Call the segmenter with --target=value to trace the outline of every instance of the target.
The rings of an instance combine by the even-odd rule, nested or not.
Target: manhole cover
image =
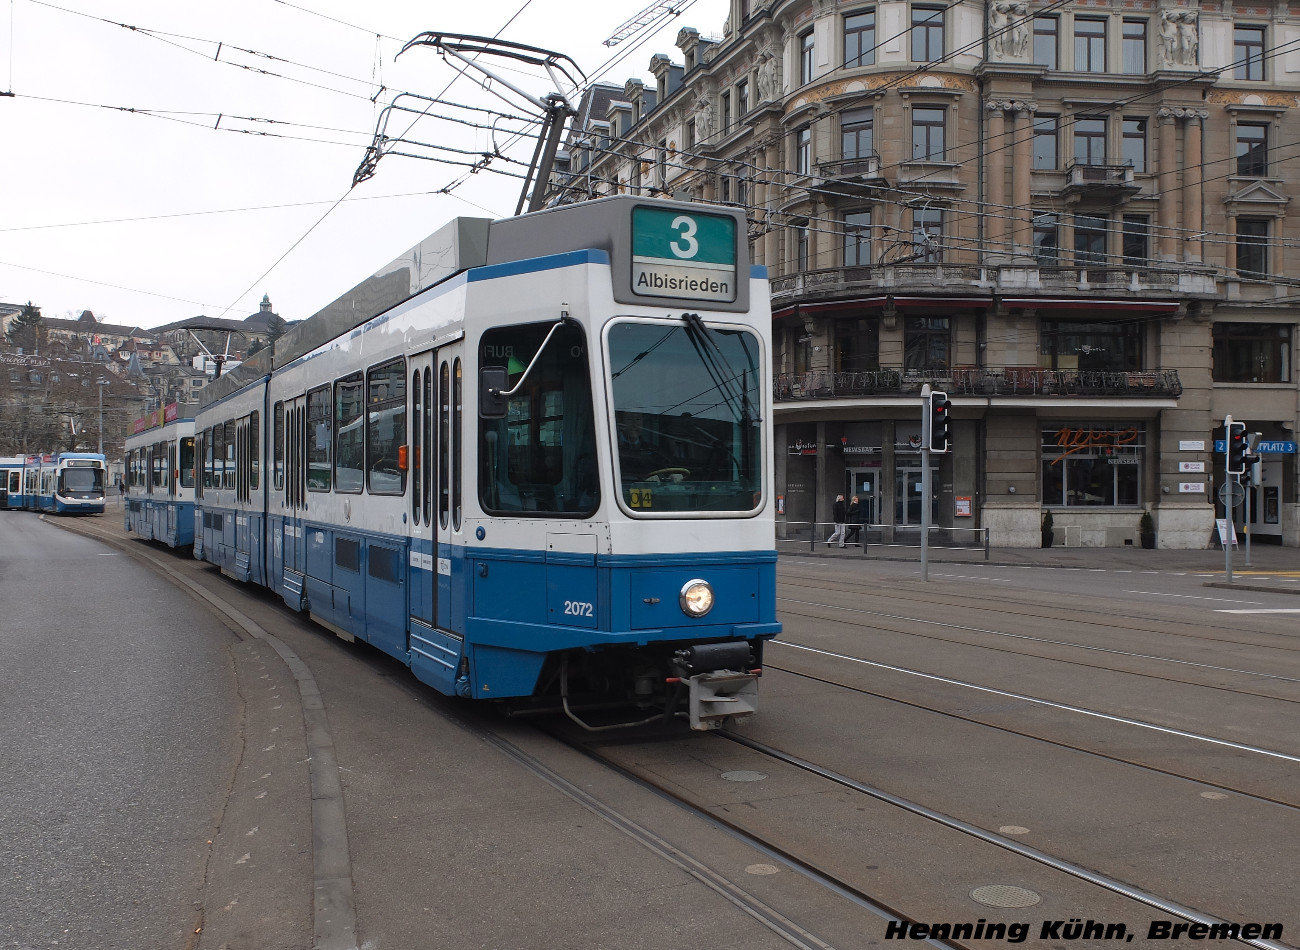
[[[728,781],[735,782],[752,782],[761,781],[767,778],[767,774],[759,771],[743,770],[738,770],[721,773],[721,778]]]
[[[971,898],[978,902],[987,906],[1006,908],[1019,908],[1028,907],[1038,904],[1041,899],[1040,895],[1028,889],[1009,885],[988,885],[976,888],[970,892]]]

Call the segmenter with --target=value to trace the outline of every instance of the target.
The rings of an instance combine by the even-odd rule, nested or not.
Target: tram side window
[[[278,491],[284,489],[285,439],[285,412],[283,402],[276,402],[273,411],[273,431],[272,435],[273,451],[273,481],[274,489]]]
[[[159,442],[152,445],[150,449],[151,467],[150,494],[156,490],[160,492],[165,487],[167,478],[166,467],[166,443]]]
[[[195,437],[185,437],[180,440],[179,457],[180,484],[182,488],[194,488]]]
[[[236,480],[236,455],[237,449],[236,424],[234,420],[229,420],[224,425],[225,464],[223,472],[222,487],[226,489],[234,489]]]
[[[485,333],[480,342],[480,365],[507,365],[511,388],[520,382],[525,369],[533,365],[521,388],[510,398],[504,419],[480,419],[479,497],[484,510],[491,512],[522,512],[587,516],[595,512],[599,502],[591,383],[589,378],[585,337],[580,327],[562,326],[542,350],[542,344],[555,324],[545,323],[498,328]]]
[[[332,469],[330,456],[331,442],[331,421],[330,387],[325,385],[307,393],[307,461],[308,465],[307,488],[313,492],[326,492],[330,490]]]
[[[412,413],[410,464],[412,489],[411,506],[413,523],[419,525],[421,521],[422,505],[422,475],[425,461],[423,457],[422,426],[423,405],[420,372],[418,368],[414,371],[411,381]]]
[[[361,372],[335,381],[334,388],[335,465],[336,492],[359,493],[362,489],[363,452],[364,448],[363,388]]]
[[[367,485],[368,491],[375,494],[402,495],[405,491],[407,466],[402,463],[402,451],[406,446],[406,393],[405,360],[398,359],[369,370],[367,381],[367,434],[366,457]]]
[[[249,488],[254,491],[259,488],[260,476],[260,414],[257,410],[250,414],[249,419],[248,449],[249,453]]]

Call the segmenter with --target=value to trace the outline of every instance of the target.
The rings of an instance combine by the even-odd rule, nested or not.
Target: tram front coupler
[[[757,711],[759,670],[755,670],[750,644],[745,641],[712,644],[699,644],[676,651],[671,664],[679,675],[679,681],[688,686],[688,716],[691,729],[703,731],[718,729],[727,721],[743,722]]]

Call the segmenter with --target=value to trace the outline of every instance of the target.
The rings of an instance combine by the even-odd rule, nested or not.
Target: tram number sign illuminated
[[[736,220],[730,216],[698,213],[684,213],[678,209],[664,209],[642,206],[634,209],[632,217],[632,290],[637,296],[731,302],[737,299],[737,280]]]

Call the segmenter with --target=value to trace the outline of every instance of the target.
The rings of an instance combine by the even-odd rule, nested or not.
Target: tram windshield
[[[588,516],[598,508],[600,496],[596,462],[593,403],[584,332],[575,324],[559,325],[550,322],[497,328],[483,334],[480,344],[480,366],[507,366],[509,388],[519,388],[509,397],[505,418],[480,420],[481,461],[479,471],[480,500],[485,512]]]
[[[748,330],[707,328],[697,320],[688,325],[629,321],[615,324],[607,331],[621,498],[633,513],[752,511],[761,502],[761,351],[758,338]]]
[[[105,472],[101,467],[65,467],[60,472],[58,492],[61,496],[83,498],[103,495],[105,487]]]

